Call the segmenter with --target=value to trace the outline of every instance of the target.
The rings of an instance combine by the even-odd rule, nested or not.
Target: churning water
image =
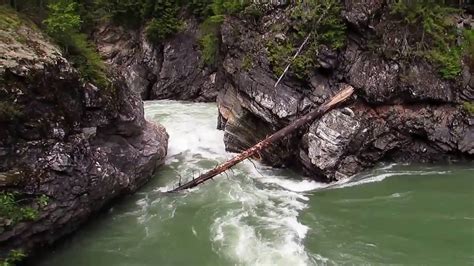
[[[187,192],[170,195],[162,192],[198,174],[233,156],[224,150],[223,132],[216,130],[217,113],[215,104],[152,101],[145,104],[147,120],[163,123],[170,135],[168,158],[156,177],[140,191],[115,205],[112,209],[89,224],[68,240],[51,251],[38,264],[47,266],[113,265],[291,265],[380,264],[392,263],[407,264],[433,264],[446,265],[474,263],[474,166],[384,166],[348,181],[328,186],[303,178],[288,170],[271,169],[254,162],[247,161],[213,180]]]

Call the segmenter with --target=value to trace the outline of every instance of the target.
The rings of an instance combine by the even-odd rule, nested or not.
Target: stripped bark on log
[[[287,126],[268,137],[224,163],[217,166],[211,170],[188,182],[168,192],[175,192],[195,187],[204,182],[222,173],[244,160],[253,156],[268,147],[272,144],[298,129],[302,126],[310,123],[317,118],[320,117],[350,97],[354,93],[354,88],[349,85],[344,85],[343,89],[337,94],[322,105],[317,109],[307,114],[291,123]]]

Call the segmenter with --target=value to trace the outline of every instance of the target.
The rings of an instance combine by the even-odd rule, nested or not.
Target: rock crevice
[[[338,51],[322,51],[318,56],[319,67],[314,70],[308,79],[302,80],[289,74],[277,88],[272,88],[278,76],[273,73],[268,57],[268,50],[265,44],[279,38],[285,38],[284,33],[272,25],[285,25],[291,21],[281,8],[275,7],[264,14],[258,25],[233,17],[227,18],[221,28],[223,50],[222,63],[221,87],[217,99],[220,115],[220,126],[225,132],[225,143],[228,150],[236,152],[242,151],[311,109],[317,107],[337,92],[341,84],[349,84],[356,89],[356,96],[346,107],[332,111],[299,132],[276,144],[268,152],[262,153],[263,161],[276,166],[286,165],[301,169],[314,178],[324,181],[338,180],[355,174],[381,161],[426,162],[454,159],[472,159],[474,155],[473,144],[474,118],[460,106],[463,101],[472,101],[472,71],[465,64],[462,75],[454,80],[444,80],[432,65],[423,60],[403,60],[389,59],[377,50],[371,50],[368,44],[376,35],[380,42],[380,46],[389,50],[402,39],[398,30],[386,30],[394,28],[385,0],[371,0],[356,5],[346,1],[343,13],[348,29],[346,47]],[[245,61],[251,61],[251,67],[245,67]]]

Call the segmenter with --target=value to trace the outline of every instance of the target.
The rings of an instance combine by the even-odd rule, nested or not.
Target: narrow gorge
[[[463,265],[472,262],[474,179],[474,25],[472,1],[409,1],[371,0],[249,1],[215,0],[189,1],[24,0],[0,2],[0,265],[241,265],[448,264]],[[174,195],[163,193],[220,164],[317,108],[348,84],[356,90],[346,103],[293,132],[256,156],[199,187]],[[445,229],[450,233],[436,233]]]

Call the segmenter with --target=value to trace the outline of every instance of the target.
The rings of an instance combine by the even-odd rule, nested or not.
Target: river
[[[231,157],[224,149],[223,132],[216,130],[217,114],[215,103],[184,103],[169,101],[152,101],[144,103],[148,120],[162,122],[170,135],[169,150],[166,164],[150,182],[135,194],[125,198],[48,253],[38,264],[46,266],[85,266],[212,265],[290,265],[391,264],[474,265],[474,165],[444,165],[440,166],[412,165],[381,165],[348,181],[329,186],[306,179],[288,170],[273,169],[248,161],[239,165],[232,171],[188,192],[171,195],[162,193],[177,184],[179,175],[184,181]]]

